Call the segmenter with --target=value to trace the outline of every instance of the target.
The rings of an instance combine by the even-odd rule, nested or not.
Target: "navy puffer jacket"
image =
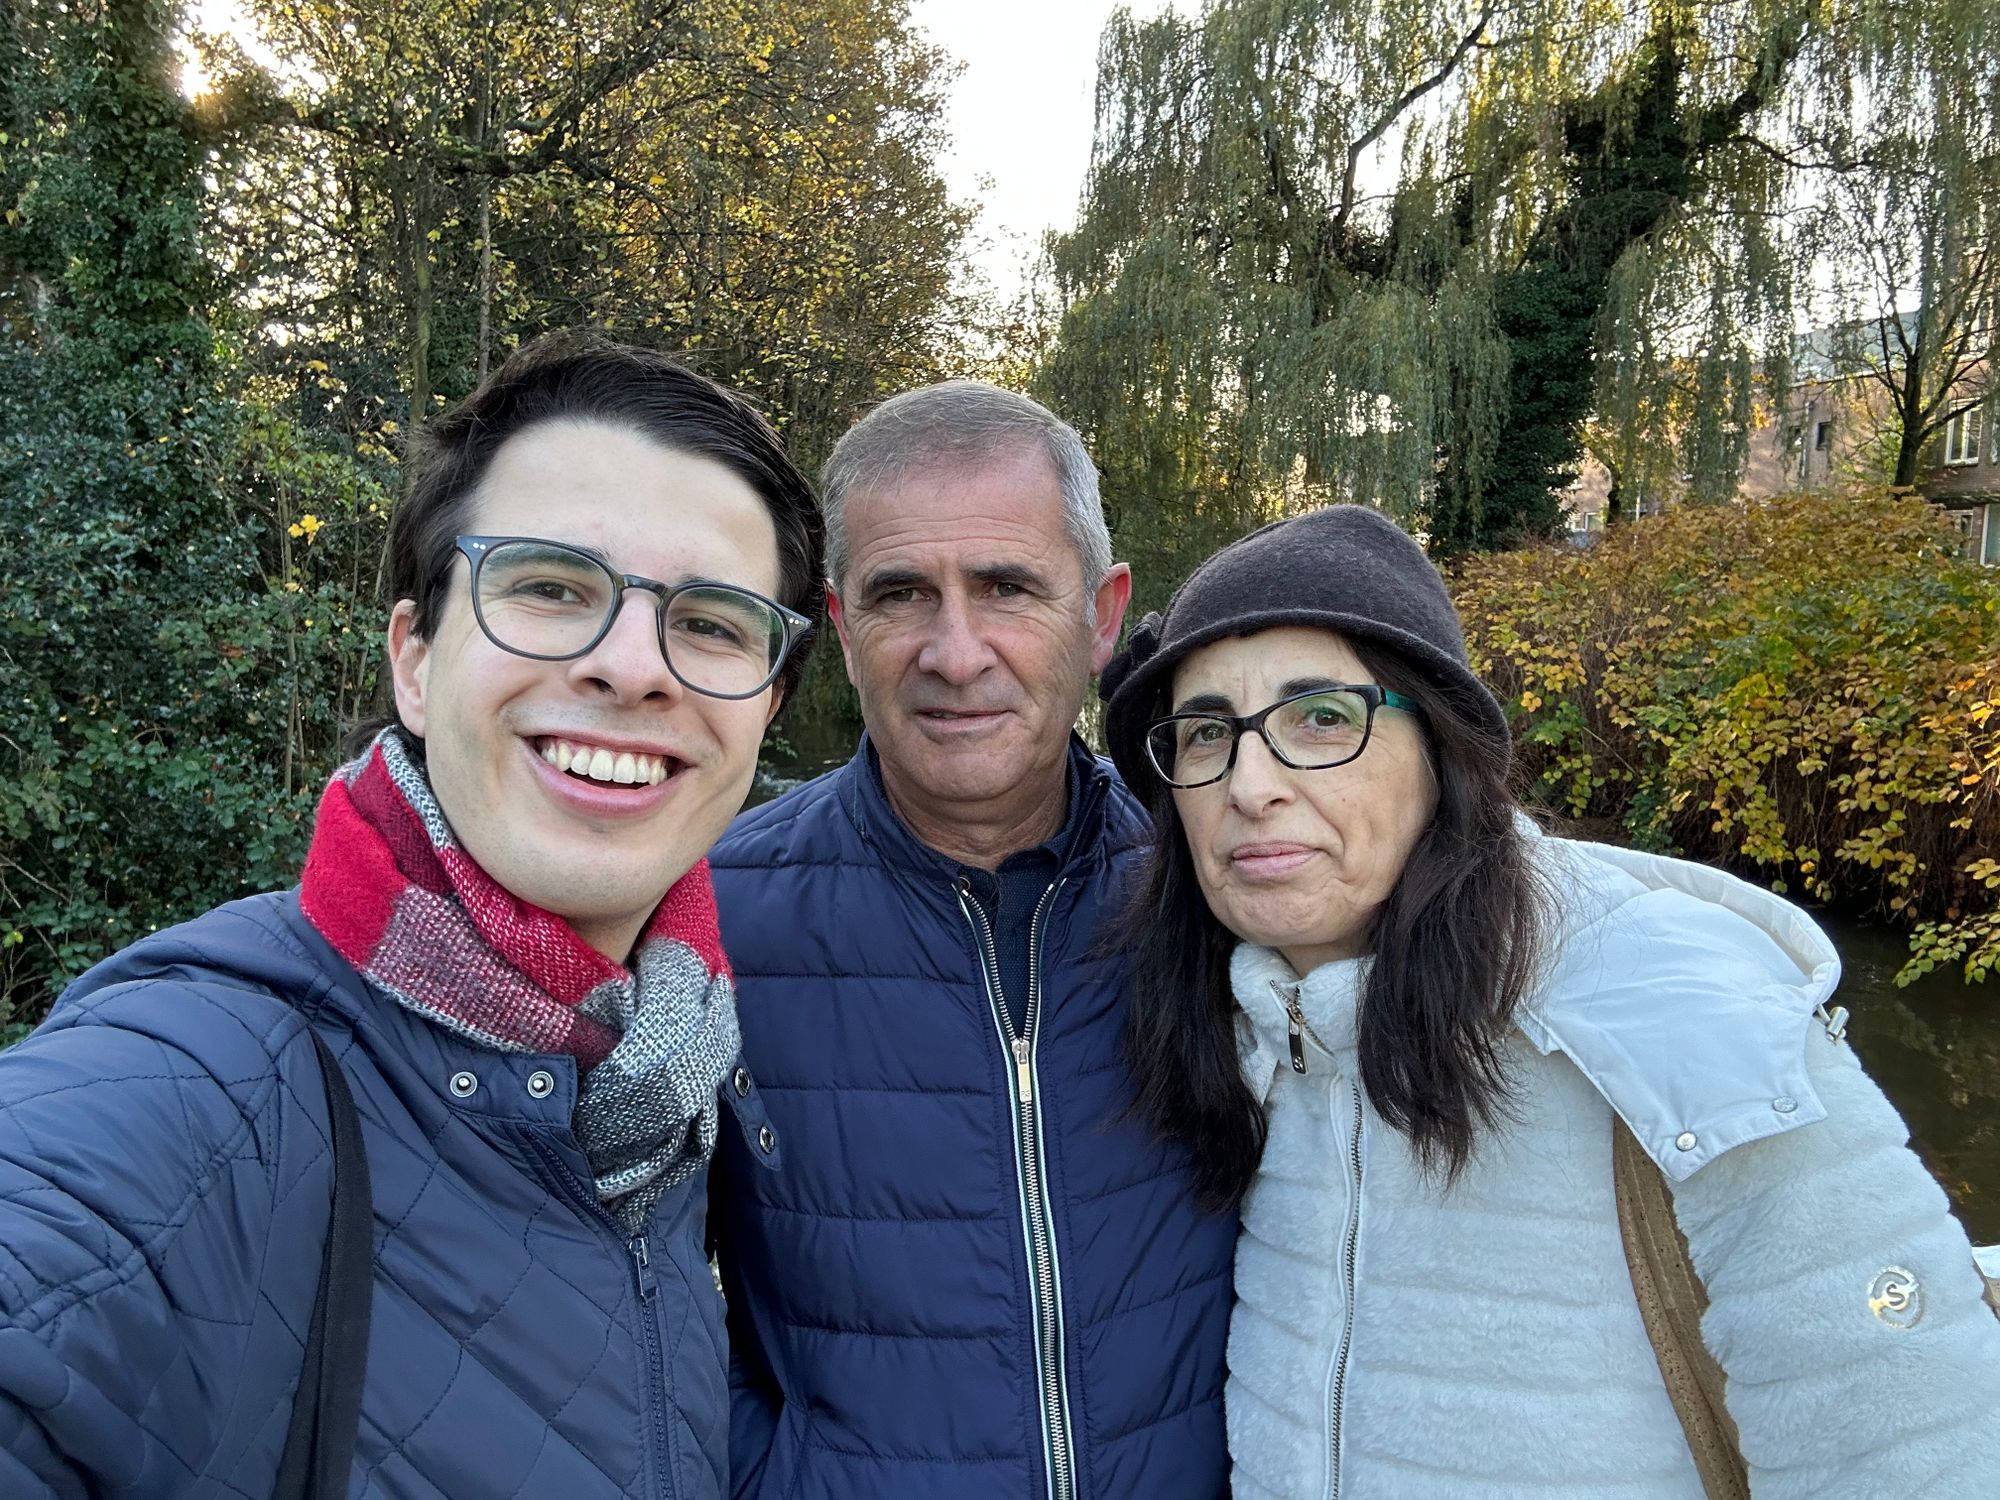
[[[745,1053],[787,1150],[785,1171],[763,1174],[739,1139],[717,1153],[715,1204],[739,1379],[732,1444],[738,1494],[765,1500],[1153,1500],[1213,1500],[1227,1489],[1222,1407],[1235,1220],[1197,1210],[1184,1158],[1123,1116],[1132,1095],[1122,1047],[1126,968],[1096,951],[1148,829],[1134,798],[1077,742],[1081,828],[1036,925],[1034,1031],[1017,1054],[1010,1023],[989,992],[987,936],[949,861],[917,843],[889,808],[866,741],[851,764],[739,819],[711,857],[727,945],[737,969]]]
[[[0,1496],[250,1497],[269,1495],[291,1409],[331,1204],[325,1097],[308,1024],[340,1059],[359,1113],[373,1183],[375,1296],[351,1497],[663,1497],[714,1500],[726,1487],[727,1392],[721,1306],[703,1252],[706,1187],[701,1175],[663,1200],[641,1244],[599,1209],[569,1123],[577,1087],[571,1058],[485,1051],[377,995],[302,917],[293,893],[244,899],[128,948],[78,980],[43,1027],[0,1058]],[[755,1089],[734,1102],[752,1134],[764,1123]]]

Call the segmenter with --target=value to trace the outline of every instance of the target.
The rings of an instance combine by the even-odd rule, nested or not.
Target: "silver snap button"
[[[478,1089],[478,1079],[468,1071],[460,1071],[451,1076],[449,1083],[450,1091],[458,1098],[470,1098]]]
[[[761,1149],[767,1155],[774,1151],[776,1143],[776,1136],[768,1124],[760,1127],[758,1134],[758,1142]]]
[[[1788,1114],[1794,1112],[1798,1107],[1796,1099],[1787,1096],[1774,1099],[1772,1107],[1775,1111],[1782,1114]]]
[[[733,1086],[739,1098],[747,1095],[751,1086],[751,1078],[746,1069],[739,1066],[735,1071],[733,1077]]]
[[[537,1070],[528,1077],[526,1087],[531,1096],[538,1099],[545,1098],[554,1090],[555,1082],[552,1075],[544,1070]]]
[[[1696,1135],[1691,1132],[1684,1132],[1676,1137],[1674,1144],[1681,1151],[1692,1151],[1698,1143]]]

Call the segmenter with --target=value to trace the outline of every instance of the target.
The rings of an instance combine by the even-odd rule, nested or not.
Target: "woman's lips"
[[[1282,879],[1312,860],[1319,852],[1308,846],[1291,843],[1270,842],[1240,846],[1229,853],[1230,865],[1239,877],[1253,882]]]

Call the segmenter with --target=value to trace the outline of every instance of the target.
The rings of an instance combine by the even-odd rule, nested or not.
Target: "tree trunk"
[[[1928,302],[1919,309],[1915,345],[1908,351],[1899,375],[1896,403],[1899,429],[1896,460],[1892,483],[1899,487],[1914,487],[1921,472],[1924,447],[1932,434],[1932,424],[1926,421],[1925,385],[1932,344],[1932,309]]]
[[[430,232],[436,203],[429,162],[419,165],[413,190],[410,223],[411,260],[410,337],[410,415],[413,431],[430,416],[432,384],[430,358],[434,311]]]
[[[476,363],[478,384],[484,384],[489,372],[491,345],[491,308],[493,292],[492,213],[494,189],[493,178],[483,177],[480,186],[480,250]],[[491,151],[494,144],[490,138],[493,95],[492,56],[493,16],[491,4],[482,7],[482,53],[481,78],[474,125],[475,136],[481,151]]]

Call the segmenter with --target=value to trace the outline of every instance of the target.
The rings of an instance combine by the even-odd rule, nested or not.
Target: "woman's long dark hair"
[[[1469,1160],[1477,1132],[1505,1114],[1508,1084],[1499,1047],[1535,968],[1544,902],[1514,820],[1506,745],[1470,725],[1449,692],[1382,647],[1349,641],[1376,681],[1416,700],[1438,792],[1436,811],[1370,926],[1372,962],[1359,1004],[1358,1044],[1363,1086],[1378,1115],[1406,1137],[1425,1170],[1449,1183]],[[1170,789],[1155,776],[1137,790],[1155,820],[1156,843],[1113,939],[1135,956],[1126,1042],[1137,1080],[1136,1113],[1162,1135],[1191,1147],[1201,1201],[1218,1211],[1236,1208],[1251,1183],[1264,1147],[1267,1120],[1242,1074],[1229,965],[1237,940],[1213,915],[1200,888]]]

